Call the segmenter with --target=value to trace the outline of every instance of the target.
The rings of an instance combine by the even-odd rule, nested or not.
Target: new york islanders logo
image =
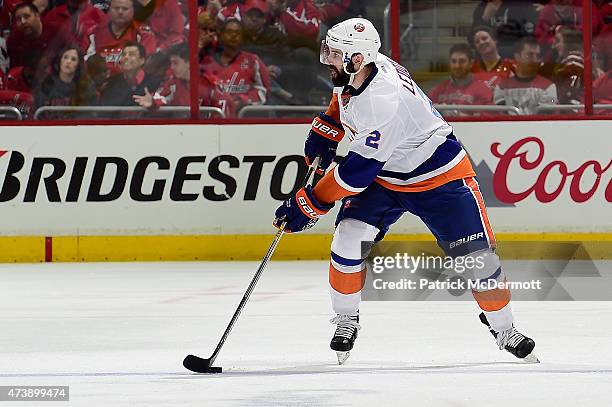
[[[342,95],[341,96],[341,101],[342,107],[346,108],[348,105],[351,98],[351,95],[349,94],[344,94]]]
[[[365,25],[361,23],[356,23],[354,27],[355,31],[359,32],[363,32],[365,29]]]

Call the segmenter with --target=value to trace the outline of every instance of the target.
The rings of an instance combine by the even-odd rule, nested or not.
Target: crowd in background
[[[0,105],[16,106],[27,120],[40,106],[141,106],[147,112],[113,112],[114,118],[156,117],[163,106],[189,106],[191,100],[188,1],[182,0],[0,0]],[[243,107],[251,105],[324,105],[329,99],[332,85],[318,58],[320,42],[328,27],[350,16],[366,16],[366,0],[199,0],[197,20],[198,99],[200,105],[220,108],[226,117],[236,117]],[[582,0],[553,0],[536,2],[523,0],[483,0],[474,11],[473,28],[466,44],[453,45],[449,56],[450,78],[429,92],[433,102],[443,104],[503,104],[516,106],[522,114],[534,114],[540,104],[580,104],[584,101],[582,31]],[[612,0],[593,0],[594,65],[594,103],[612,103]],[[72,118],[99,117],[76,112],[65,112],[53,117]]]
[[[450,78],[439,84],[428,93],[434,103],[453,105],[500,105],[516,107],[520,115],[542,113],[539,109],[542,105],[584,105],[584,66],[582,0],[552,0],[546,1],[506,0],[483,0],[474,11],[472,29],[466,44],[457,44],[451,47],[449,54]],[[612,0],[592,0],[593,58],[593,103],[612,104]],[[455,115],[475,115],[494,114],[489,111],[457,111],[449,113]],[[549,106],[548,112],[558,112]]]
[[[189,25],[189,8],[186,0],[0,0],[0,105],[16,106],[27,120],[41,106],[137,106],[148,108],[146,117],[154,117],[159,106],[190,106]],[[235,117],[243,106],[258,104],[321,104],[330,94],[331,85],[318,64],[318,52],[321,33],[330,25],[350,15],[362,15],[364,0],[212,0],[198,2],[198,94],[200,106],[218,107],[228,117]],[[67,113],[66,109],[56,117],[100,117],[100,114]],[[140,113],[115,113],[111,117],[133,118],[144,116]]]

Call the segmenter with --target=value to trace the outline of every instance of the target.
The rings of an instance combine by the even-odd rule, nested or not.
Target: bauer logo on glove
[[[322,113],[314,119],[312,126],[305,143],[304,150],[306,161],[309,165],[313,162],[316,157],[320,157],[320,162],[317,171],[320,175],[330,166],[336,154],[338,144],[344,136],[345,132],[341,124],[328,115]]]
[[[312,126],[313,131],[324,137],[329,138],[333,140],[340,141],[344,133],[339,130],[339,129],[331,127],[324,122],[320,117],[316,117],[313,121]]]
[[[302,210],[306,215],[311,217],[312,218],[317,218],[321,215],[318,215],[316,211],[311,208],[304,197],[301,196],[297,198],[297,200],[300,205]]]
[[[285,222],[285,231],[289,233],[302,231],[313,227],[317,222],[319,217],[326,214],[335,205],[331,204],[324,204],[317,201],[312,192],[312,187],[308,186],[299,190],[295,196],[283,202],[275,212],[275,219],[273,223],[275,227],[280,228],[283,222]]]

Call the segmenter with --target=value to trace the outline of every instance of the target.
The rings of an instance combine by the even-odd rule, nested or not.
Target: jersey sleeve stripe
[[[344,181],[339,173],[339,167],[335,167],[333,171],[333,175],[334,179],[338,185],[339,187],[352,193],[352,194],[356,194],[364,190],[366,188],[364,187],[354,187],[350,185]]]
[[[352,191],[340,185],[335,176],[337,168],[336,166],[332,171],[328,172],[316,185],[313,190],[313,194],[318,201],[322,203],[329,204],[348,196],[353,195],[361,191]]]
[[[391,183],[386,180],[379,178],[374,181],[388,189],[399,192],[419,192],[431,190],[452,181],[476,176],[468,157],[464,155],[460,162],[447,171],[426,180],[406,185],[399,185]]]
[[[405,181],[417,182],[431,177],[434,172],[440,173],[444,172],[458,163],[465,153],[461,145],[451,133],[444,142],[437,147],[431,156],[416,168],[408,173],[397,172],[397,171],[382,170],[378,176],[393,178]],[[440,171],[441,167],[446,167],[446,169]],[[424,178],[418,179],[419,176],[424,176]]]
[[[413,173],[408,174],[396,173],[392,175],[389,174],[390,172],[382,170],[378,176],[394,184],[401,185],[408,185],[417,183],[428,180],[439,175],[447,172],[459,164],[466,156],[465,151],[460,151],[451,161],[440,167],[428,173],[413,177],[408,176]]]
[[[328,108],[325,114],[333,118],[336,122],[340,123],[340,112],[339,108],[338,95],[334,93],[331,100]]]
[[[384,163],[373,158],[367,158],[362,156],[354,151],[350,151],[345,158],[337,168],[337,179],[340,179],[339,183],[342,185],[341,181],[346,184],[345,189],[359,191],[369,186],[380,172],[384,165]]]

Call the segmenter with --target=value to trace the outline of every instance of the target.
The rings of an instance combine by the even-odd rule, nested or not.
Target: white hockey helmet
[[[328,30],[326,36],[321,45],[320,59],[321,63],[328,65],[333,63],[341,58],[345,72],[352,75],[357,73],[366,65],[377,60],[378,54],[381,44],[379,33],[369,20],[362,18],[351,18],[335,25]],[[364,61],[357,72],[352,72],[347,69],[353,55],[358,53],[364,56]],[[343,55],[333,51],[338,49]]]

